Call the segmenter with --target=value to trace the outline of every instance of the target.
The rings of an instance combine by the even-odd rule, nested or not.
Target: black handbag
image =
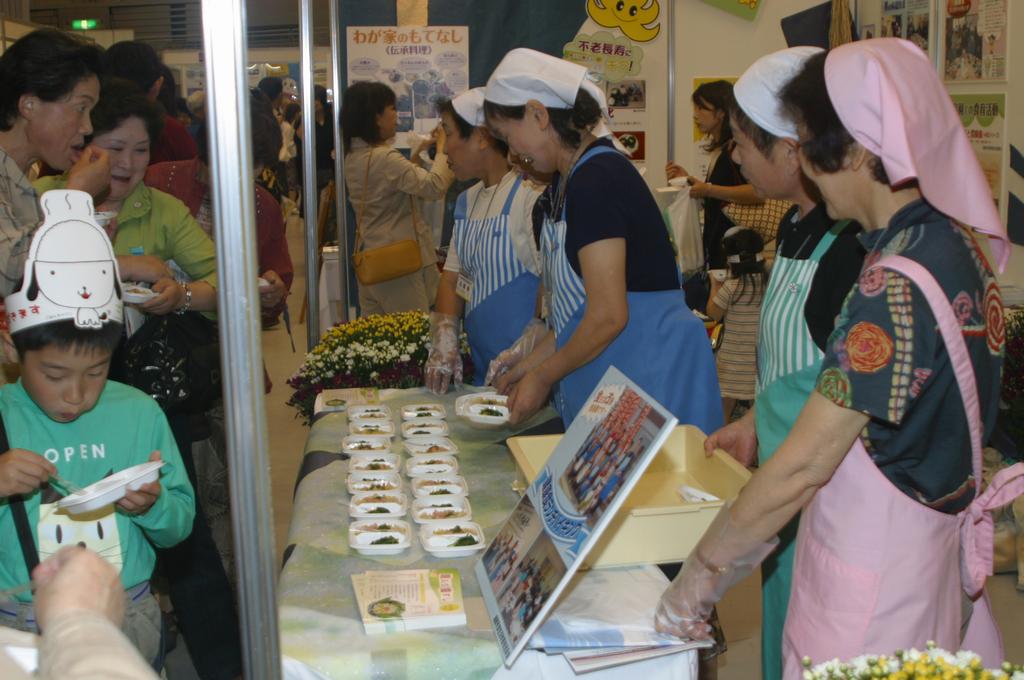
[[[219,346],[216,324],[197,312],[188,312],[184,314],[150,315],[139,329],[119,347],[112,364],[112,378],[140,389],[155,399],[166,414],[193,413],[205,412],[213,402],[221,397],[221,376]]]

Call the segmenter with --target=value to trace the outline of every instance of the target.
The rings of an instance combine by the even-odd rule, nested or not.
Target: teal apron
[[[645,292],[626,292],[629,315],[626,327],[597,357],[562,378],[555,389],[554,402],[565,426],[569,426],[608,368],[613,365],[676,416],[681,424],[693,424],[705,432],[712,432],[721,427],[723,421],[717,373],[711,348],[703,324],[686,305],[682,289]],[[586,293],[582,278],[573,270],[565,251],[566,224],[564,209],[559,221],[546,218],[541,237],[542,268],[546,290],[551,294],[548,321],[556,335],[556,348],[561,349],[569,341],[582,319],[586,304]],[[574,171],[598,154],[619,152],[601,145],[585,152],[575,166]]]
[[[464,325],[467,333],[474,369],[474,384],[482,385],[491,361],[503,350],[511,346],[519,337],[524,327],[534,318],[539,277],[529,271],[516,254],[509,222],[512,203],[523,181],[520,175],[514,181],[499,215],[482,219],[469,219],[466,191],[460,195],[456,205],[452,243],[456,250],[461,270],[472,282],[472,291],[466,305]]]
[[[761,312],[758,349],[758,388],[755,405],[756,430],[759,447],[759,464],[764,465],[786,438],[815,386],[824,355],[814,342],[806,323],[804,309],[821,258],[829,249],[849,221],[840,221],[822,238],[808,260],[800,260],[776,256]],[[762,671],[764,680],[782,680],[782,635],[789,598],[799,515],[779,532],[780,546],[762,564]]]

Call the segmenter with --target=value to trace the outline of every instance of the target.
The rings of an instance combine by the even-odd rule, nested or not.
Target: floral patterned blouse
[[[883,474],[904,493],[941,512],[957,513],[969,504],[975,493],[968,428],[955,376],[931,310],[920,291],[904,277],[892,272],[878,270],[862,275],[846,299],[828,346],[816,390],[838,405],[862,412],[872,417],[860,438]],[[901,209],[886,228],[859,235],[867,251],[864,269],[885,255],[898,254],[918,262],[930,271],[947,294],[962,328],[975,373],[986,442],[995,424],[1004,339],[1002,299],[990,266],[970,230],[956,224],[921,199]]]

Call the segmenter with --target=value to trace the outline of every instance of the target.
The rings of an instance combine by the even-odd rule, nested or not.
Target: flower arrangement
[[[430,348],[429,314],[417,311],[363,317],[329,329],[317,345],[307,354],[301,367],[287,382],[295,390],[287,403],[296,408],[306,423],[311,421],[316,395],[326,389],[359,387],[396,388],[416,387],[423,384],[423,370]],[[465,382],[472,381],[473,368],[464,334],[461,339]]]
[[[893,680],[1024,680],[1024,666],[1004,663],[1001,669],[985,669],[979,656],[971,652],[963,651],[952,653],[938,648],[930,641],[924,651],[914,649],[897,651],[891,656],[864,655],[847,662],[841,662],[837,659],[812,667],[812,662],[808,657],[802,661],[806,669],[803,675],[804,680],[854,680],[879,678]]]

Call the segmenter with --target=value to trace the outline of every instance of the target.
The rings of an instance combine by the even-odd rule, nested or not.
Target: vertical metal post
[[[202,0],[202,11],[206,73],[210,164],[217,251],[219,325],[235,549],[238,572],[238,598],[246,679],[277,680],[282,676],[277,619],[274,530],[271,520],[268,445],[264,406],[259,301],[257,286],[254,186],[246,63],[245,0]]]
[[[319,254],[320,247],[317,229],[318,211],[318,193],[316,173],[315,116],[315,107],[313,98],[315,69],[313,43],[313,0],[300,0],[300,41],[302,85],[303,149],[304,222],[306,231],[305,244],[306,248],[307,350],[311,350],[319,342],[320,330],[319,307]]]
[[[667,5],[667,21],[668,29],[667,33],[668,91],[668,118],[667,122],[668,138],[667,142],[668,154],[668,160],[673,161],[676,153],[675,146],[675,132],[676,122],[675,118],[676,108],[675,41],[675,25],[674,20],[675,2],[669,1]]]
[[[334,118],[332,126],[334,132],[336,204],[340,292],[339,299],[343,302],[340,317],[341,322],[349,322],[349,303],[348,290],[349,276],[348,233],[346,199],[346,186],[344,178],[344,154],[340,126],[341,101],[342,97],[341,84],[341,69],[347,66],[341,62],[341,17],[340,8],[341,0],[330,0],[331,47],[333,68],[332,73],[332,86],[334,94]]]

